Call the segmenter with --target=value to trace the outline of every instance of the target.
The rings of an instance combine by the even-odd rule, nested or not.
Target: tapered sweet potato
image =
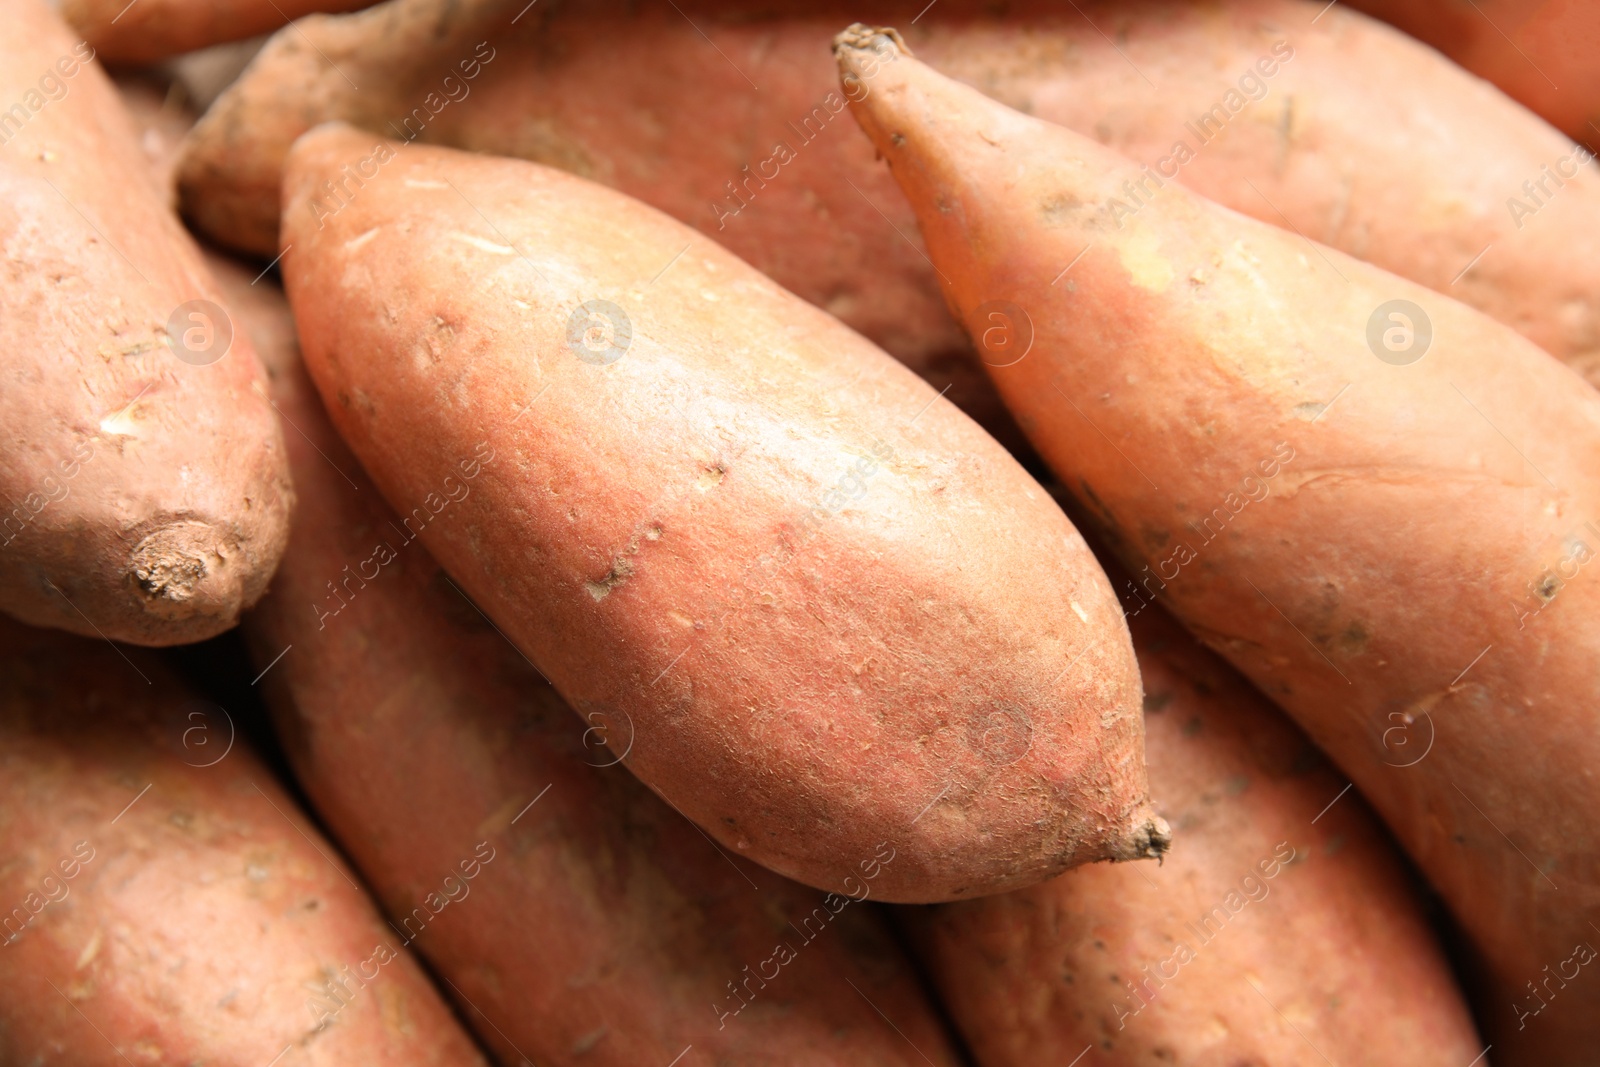
[[[1092,1046],[1085,1063],[1225,1065],[1425,1064],[1464,1067],[1482,1052],[1463,999],[1390,842],[1363,802],[1300,733],[1228,667],[1203,650],[1154,604],[1134,608],[1130,622],[1144,680],[1148,763],[1154,800],[1181,837],[1162,867],[1086,867],[1024,890],[978,900],[904,910],[910,935],[983,1067],[1066,1064]]]
[[[315,12],[345,12],[367,6],[373,0],[62,0],[61,9],[66,19],[108,63],[124,65],[148,65],[190,51],[271,32],[284,26],[291,20]]]
[[[291,647],[264,681],[300,781],[403,932],[458,994],[466,1018],[506,1064],[667,1064],[691,1045],[683,1064],[766,1062],[780,1048],[784,1064],[954,1065],[946,1036],[871,905],[819,894],[727,856],[614,762],[629,742],[626,719],[579,721],[546,683],[454,587],[421,545],[411,541],[334,433],[295,353],[287,305],[262,282],[241,291],[235,317],[257,323],[279,410],[300,430],[288,442],[300,499],[287,554],[269,595],[243,625],[263,667]],[[874,873],[897,859],[888,848],[851,882],[858,901],[876,894]],[[495,858],[460,869],[484,843]],[[779,945],[788,945],[794,959],[773,959]]]
[[[1028,883],[1080,862],[1159,855],[1166,833],[1145,802],[1136,668],[1113,593],[1078,533],[1050,498],[992,438],[883,352],[688,228],[611,190],[539,165],[387,141],[335,124],[301,138],[286,173],[284,273],[308,367],[339,429],[406,523],[580,714],[628,714],[637,728],[628,768],[728,847],[787,876],[833,892],[887,841],[899,857],[877,882],[881,899],[925,901],[970,896]]]
[[[166,206],[110,82],[48,9],[32,0],[18,0],[0,50],[0,99],[19,101],[0,116],[0,230],[5,236],[9,280],[0,301],[0,574],[0,609],[25,621],[145,644],[171,644],[209,637],[233,625],[241,608],[260,597],[284,544],[291,495],[280,441],[251,344],[217,316],[214,286],[192,242]]]
[[[887,3],[740,3],[687,20],[670,6],[588,2],[561,8],[504,0],[399,0],[351,17],[310,19],[275,36],[253,68],[208,113],[187,146],[182,178],[184,210],[201,229],[226,243],[276,256],[281,163],[295,137],[324,119],[342,119],[386,135],[534,159],[616,187],[698,228],[798,294],[830,311],[907,363],[998,434],[1005,432],[997,404],[940,301],[911,216],[867,147],[838,128],[845,102],[828,60],[827,42],[849,18],[905,16]],[[1096,137],[1145,164],[1130,208],[1174,180],[1247,214],[1306,234],[1479,307],[1600,380],[1600,176],[1556,132],[1501,94],[1390,27],[1321,0],[1233,0],[1225,5],[1166,0],[1006,4],[942,0],[908,29],[911,45],[934,66],[1017,108]]]
[[[1600,147],[1600,67],[1594,60],[1600,45],[1600,10],[1589,0],[1421,0],[1350,0],[1351,6],[1393,23],[1404,31],[1436,47],[1465,68],[1491,82],[1571,136]]]
[[[224,708],[196,699],[152,658],[135,652],[137,666],[105,643],[0,623],[0,870],[0,1063],[108,1067],[132,1064],[202,1064],[235,1067],[392,1063],[422,1067],[479,1067],[484,1061],[417,965],[320,837],[245,744]]]
[[[1600,805],[1595,663],[1600,660],[1600,594],[1590,562],[1600,541],[1600,397],[1529,342],[1471,309],[1363,263],[1172,188],[1119,227],[1110,204],[1139,167],[1081,136],[1015,112],[901,54],[888,37],[856,26],[837,46],[846,78],[877,64],[875,90],[855,112],[912,202],[951,302],[972,328],[1027,353],[990,372],[1042,455],[1115,536],[1144,595],[1158,598],[1293,715],[1367,795],[1490,961],[1497,984],[1481,1019],[1499,1063],[1578,1064],[1600,1036],[1600,1019],[1579,997],[1557,998],[1535,1019],[1520,1018],[1529,983],[1570,957],[1600,910],[1600,841],[1580,814]]]

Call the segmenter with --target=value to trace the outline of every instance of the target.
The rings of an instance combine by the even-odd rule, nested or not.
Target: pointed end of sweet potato
[[[841,72],[861,72],[854,69],[853,53],[864,51],[883,56],[887,47],[893,48],[898,54],[909,56],[913,54],[896,29],[889,27],[874,27],[856,22],[834,37],[833,51],[841,66]],[[888,46],[876,42],[880,37],[888,40]]]
[[[1143,859],[1156,859],[1159,863],[1170,849],[1172,840],[1171,828],[1165,819],[1153,813],[1148,813],[1141,819],[1136,818],[1129,831],[1115,845],[1111,859],[1116,862]]]

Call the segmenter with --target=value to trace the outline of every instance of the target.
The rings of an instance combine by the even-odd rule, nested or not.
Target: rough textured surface
[[[628,767],[731,850],[830,892],[887,840],[900,856],[878,881],[884,900],[942,900],[1023,885],[1080,862],[1154,854],[1164,837],[1145,804],[1136,667],[1110,586],[1076,531],[1050,498],[991,437],[882,351],[688,228],[606,188],[536,164],[382,141],[346,126],[324,126],[299,141],[286,177],[285,275],[307,364],[340,432],[423,543],[580,713],[628,714],[637,730]],[[325,188],[337,178],[352,192],[336,210]]]
[[[937,986],[984,1067],[1065,1064],[1092,1045],[1086,1064],[1323,1067],[1329,1062],[1463,1067],[1483,1051],[1460,993],[1389,839],[1361,800],[1304,736],[1231,669],[1200,647],[1157,607],[1132,601],[1131,626],[1144,680],[1147,747],[1153,801],[1173,825],[1180,842],[1160,867],[1088,867],[1016,893],[904,912],[914,943],[935,974]]]
[[[442,1001],[311,824],[235,733],[224,709],[193,697],[150,656],[131,651],[137,668],[104,643],[28,629],[7,620],[0,624],[0,975],[0,1063],[46,1067],[127,1067],[131,1064],[196,1064],[243,1067],[392,1063],[418,1067],[482,1067],[483,1060]]]
[[[459,994],[464,1016],[506,1064],[666,1065],[692,1044],[684,1064],[955,1065],[946,1037],[873,904],[823,896],[721,852],[616,762],[630,740],[625,720],[598,718],[585,724],[452,584],[422,546],[399,535],[400,522],[333,432],[295,352],[287,305],[263,283],[242,289],[234,313],[256,325],[279,407],[306,436],[291,436],[288,450],[301,501],[273,591],[243,624],[262,666],[293,645],[265,682],[299,779],[399,926]],[[876,856],[849,887],[857,901],[873,899],[882,862]],[[482,843],[495,855],[469,880],[460,869]]]
[[[0,43],[0,99],[15,100],[26,119],[17,126],[10,111],[0,152],[0,235],[8,283],[0,300],[0,562],[0,609],[25,621],[144,644],[169,644],[204,639],[233,625],[241,608],[260,597],[284,544],[291,494],[278,431],[265,395],[262,373],[247,339],[237,337],[224,356],[204,366],[183,361],[172,347],[173,312],[192,299],[215,299],[215,288],[191,240],[168,209],[114,89],[45,7],[21,0],[9,9],[15,23]]]
[[[1140,584],[1293,715],[1365,793],[1489,959],[1494,982],[1479,1016],[1498,1063],[1587,1063],[1600,1022],[1581,997],[1558,997],[1520,1029],[1516,1005],[1539,1006],[1523,986],[1568,959],[1600,920],[1600,850],[1586,813],[1600,805],[1600,733],[1595,712],[1600,639],[1600,486],[1600,396],[1526,340],[1473,310],[1373,267],[1172,188],[1119,228],[1107,205],[1138,167],[1081,136],[1014,112],[904,56],[879,70],[876,91],[856,114],[913,203],[953,307],[976,318],[987,301],[1009,302],[1012,328],[1031,320],[1032,353],[993,376],[1040,452],[1112,534]],[[1413,323],[1432,322],[1429,348],[1390,352],[1383,336],[1404,350],[1404,327],[1381,309],[1391,300],[1410,301]],[[864,29],[840,47],[844,72],[868,58]]]
[[[1600,9],[1590,0],[1430,0],[1350,0],[1351,6],[1388,21],[1437,48],[1465,68],[1490,81],[1573,137],[1600,147],[1600,67],[1594,59],[1600,48]]]
[[[62,0],[60,7],[65,18],[98,51],[104,61],[116,65],[145,66],[184,53],[225,42],[240,40],[280,29],[291,20],[315,12],[345,12],[367,6],[372,0]]]
[[[850,18],[906,18],[898,5],[777,2],[693,11],[694,26],[668,4],[540,3],[512,23],[525,4],[510,0],[399,0],[350,17],[308,19],[271,40],[256,64],[208,113],[185,148],[183,210],[207,234],[268,257],[276,255],[281,164],[296,136],[325,119],[341,119],[381,134],[536,160],[611,185],[686,222],[901,358],[1011,446],[1015,435],[940,299],[909,210],[865,143],[852,137],[827,45]],[[1310,0],[1047,2],[1004,5],[943,0],[903,31],[919,58],[1015,108],[1087,134],[1238,211],[1295,230],[1479,307],[1600,380],[1600,171],[1571,163],[1571,144],[1521,107],[1420,44],[1366,17]],[[1508,209],[1527,181],[1545,182],[1536,216]],[[1560,191],[1542,169],[1567,161]],[[1281,41],[1293,57],[1279,62],[1272,48]]]

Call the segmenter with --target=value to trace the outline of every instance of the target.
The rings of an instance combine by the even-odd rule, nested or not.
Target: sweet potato
[[[866,146],[838,127],[846,99],[837,89],[826,46],[839,26],[889,4],[744,3],[688,21],[670,6],[600,3],[527,9],[513,0],[398,0],[351,17],[310,19],[274,37],[254,67],[208,113],[187,146],[182,179],[184,211],[207,234],[268,257],[276,255],[281,165],[294,138],[323,119],[342,119],[382,134],[532,159],[614,186],[690,224],[901,358],[997,434],[1007,432],[991,390],[940,301],[910,214]],[[1496,91],[1383,24],[1320,0],[1266,0],[1007,4],[1004,18],[975,0],[942,0],[908,29],[919,57],[1012,106],[1103,140],[1151,167],[1143,195],[1173,178],[1239,211],[1304,233],[1479,307],[1600,380],[1600,177],[1557,133]]]
[[[1200,647],[1155,605],[1134,606],[1130,622],[1144,681],[1147,747],[1153,799],[1180,835],[1180,844],[1159,868],[1087,867],[1015,893],[904,911],[914,942],[933,972],[939,989],[983,1067],[1066,1064],[1093,1046],[1092,1064],[1271,1064],[1278,1067],[1366,1063],[1466,1067],[1482,1050],[1463,1000],[1392,845],[1365,804],[1300,733],[1234,672]]]
[[[373,0],[61,0],[62,15],[109,64],[146,66],[182,53],[271,32],[288,24],[293,19],[316,12],[347,12],[369,5]]]
[[[692,1045],[684,1064],[768,1063],[775,1048],[788,1065],[956,1063],[943,1031],[872,905],[821,895],[724,854],[614,762],[628,741],[625,719],[579,721],[549,686],[452,585],[421,545],[404,542],[400,522],[335,435],[295,353],[287,305],[262,282],[243,289],[232,311],[258,327],[279,410],[302,432],[289,436],[290,464],[302,498],[273,590],[243,625],[262,667],[290,648],[263,681],[300,781],[405,935],[458,994],[464,1015],[504,1063],[664,1065]],[[897,858],[887,849],[850,883],[857,902],[875,895],[874,872]],[[460,870],[482,842],[496,858]],[[789,945],[793,959],[773,960],[776,945]]]
[[[1497,984],[1480,1019],[1500,1063],[1573,1064],[1590,1059],[1600,1022],[1579,996],[1557,998],[1533,1020],[1525,984],[1569,958],[1600,908],[1600,841],[1576,814],[1600,806],[1594,665],[1600,657],[1600,593],[1591,570],[1600,519],[1600,397],[1527,340],[1470,308],[1335,251],[1235,214],[1176,187],[1119,221],[1116,203],[1139,166],[1079,135],[1012,111],[901,53],[889,36],[855,26],[837,45],[845,78],[875,73],[875,90],[854,112],[906,191],[952,303],[970,327],[1025,354],[989,371],[1041,454],[1114,535],[1143,596],[1158,598],[1296,718],[1372,802],[1488,958]]]
[[[628,714],[637,728],[628,768],[729,848],[790,877],[832,892],[887,840],[899,858],[877,883],[884,900],[946,900],[1026,884],[1080,862],[1159,855],[1166,833],[1145,802],[1137,671],[1113,593],[1080,536],[1041,487],[982,430],[879,349],[686,227],[613,191],[541,165],[392,142],[334,124],[301,138],[286,171],[284,273],[308,367],[342,435],[422,542],[581,714]]]
[[[246,746],[227,710],[195,698],[149,655],[0,621],[0,901],[0,1063],[108,1067],[161,1063],[246,1067],[388,1063],[425,1067],[481,1067],[483,1060],[434,989],[319,834]]]
[[[1470,71],[1486,79],[1551,122],[1569,136],[1600,147],[1600,67],[1594,60],[1600,45],[1600,12],[1591,0],[1474,0],[1466,4],[1453,0],[1351,0],[1349,5],[1393,24],[1438,49]]]
[[[166,206],[112,85],[49,10],[31,0],[18,0],[11,29],[0,44],[0,99],[18,102],[0,116],[0,230],[5,236],[10,281],[0,299],[0,501],[0,609],[30,623],[153,645],[199,640],[233,626],[242,607],[259,599],[284,544],[291,493],[280,440],[250,343],[218,318],[214,286],[192,242]]]

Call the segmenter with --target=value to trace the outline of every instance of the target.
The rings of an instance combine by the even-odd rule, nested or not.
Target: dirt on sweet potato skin
[[[261,666],[292,646],[263,682],[298,778],[406,938],[458,995],[463,1015],[504,1062],[605,1065],[666,1064],[692,1043],[696,1062],[893,1067],[957,1064],[940,1023],[874,908],[878,857],[856,871],[853,903],[805,888],[720,851],[620,765],[632,739],[632,723],[617,711],[578,717],[413,539],[336,435],[296,354],[287,304],[269,282],[217,270],[237,314],[256,330],[279,409],[299,430],[288,446],[301,501],[273,590],[243,623]],[[778,945],[789,946],[796,958],[774,961]]]
[[[8,136],[0,169],[0,221],[6,281],[0,300],[0,447],[0,610],[29,623],[152,646],[198,641],[232,627],[242,609],[260,597],[283,546],[292,497],[278,429],[265,395],[264,378],[247,337],[226,340],[231,327],[216,311],[217,291],[191,238],[172,213],[111,83],[50,10],[34,0],[21,0],[12,7],[13,26],[0,43],[0,93],[27,116]],[[42,78],[61,88],[49,97],[39,91]]]
[[[197,698],[152,656],[0,619],[0,887],[0,1063],[89,1067],[149,1062],[259,1067],[281,1055],[283,1063],[325,1065],[375,1061],[421,1067],[483,1067],[486,1062],[331,847],[235,731],[225,708]]]

